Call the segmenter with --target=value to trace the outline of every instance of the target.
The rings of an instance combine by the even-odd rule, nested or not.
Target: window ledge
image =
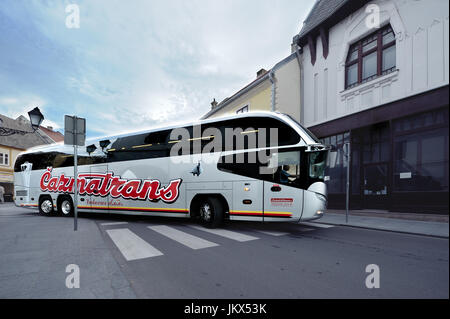
[[[339,92],[342,101],[346,99],[348,96],[360,94],[362,92],[372,88],[380,86],[382,84],[396,81],[399,73],[399,69],[397,69],[387,74],[380,76],[369,81],[358,85],[354,87]]]

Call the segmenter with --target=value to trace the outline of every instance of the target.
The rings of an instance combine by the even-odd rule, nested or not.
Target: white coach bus
[[[204,120],[198,123],[162,128],[135,133],[88,140],[85,147],[78,147],[78,211],[193,218],[200,220],[206,227],[217,227],[224,219],[235,220],[274,222],[285,221],[298,222],[321,218],[327,203],[327,193],[324,181],[324,171],[328,149],[318,141],[316,137],[287,115],[270,112],[251,112],[235,116]],[[18,155],[15,165],[15,188],[14,199],[17,206],[39,208],[40,214],[69,216],[73,214],[74,170],[73,146],[55,144],[31,149]],[[179,129],[189,132],[189,136],[173,134]],[[227,144],[231,132],[232,148]],[[228,145],[224,150],[220,145]]]

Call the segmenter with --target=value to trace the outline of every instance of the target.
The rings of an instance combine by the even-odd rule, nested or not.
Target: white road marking
[[[288,234],[290,233],[285,232],[271,231],[267,231],[257,230],[258,232],[273,236],[283,236]]]
[[[119,229],[111,229],[106,231],[122,254],[127,261],[159,256],[164,254],[158,250],[145,241],[130,230],[125,228],[121,228]]]
[[[107,223],[101,223],[102,226],[110,226],[119,225],[128,224],[128,222],[109,222]]]
[[[211,229],[203,227],[191,225],[189,225],[189,226],[198,230],[204,231],[210,233],[227,238],[241,242],[249,241],[259,239],[259,238],[239,233],[236,232],[223,229]]]
[[[194,249],[200,249],[217,246],[219,245],[217,244],[189,234],[168,226],[160,225],[162,226],[148,226],[148,228],[153,230],[159,233],[188,247]]]
[[[331,228],[336,226],[333,225],[329,225],[317,223],[305,222],[301,222],[300,225],[310,226],[320,228]]]

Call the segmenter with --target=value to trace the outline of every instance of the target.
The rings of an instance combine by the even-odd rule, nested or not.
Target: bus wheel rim
[[[66,200],[62,202],[61,206],[61,210],[64,215],[68,215],[70,213],[71,207],[70,202]]]
[[[41,208],[42,210],[45,214],[49,214],[51,212],[52,208],[52,204],[50,200],[48,199],[44,200],[41,204]]]
[[[207,203],[203,203],[203,205],[201,207],[201,215],[203,220],[208,221],[211,219],[211,208],[209,204]]]

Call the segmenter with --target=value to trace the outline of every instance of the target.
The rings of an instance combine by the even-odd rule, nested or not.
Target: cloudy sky
[[[88,132],[90,137],[165,125],[174,122],[195,120],[208,111],[213,98],[220,102],[253,80],[260,68],[270,69],[274,64],[290,54],[290,44],[315,0],[131,0],[80,0],[64,1],[0,0],[0,113],[15,118],[38,105],[47,120],[43,123],[62,131],[64,114],[86,117]],[[80,12],[80,28],[66,28],[66,20],[74,11],[66,12],[67,4],[77,4]]]

